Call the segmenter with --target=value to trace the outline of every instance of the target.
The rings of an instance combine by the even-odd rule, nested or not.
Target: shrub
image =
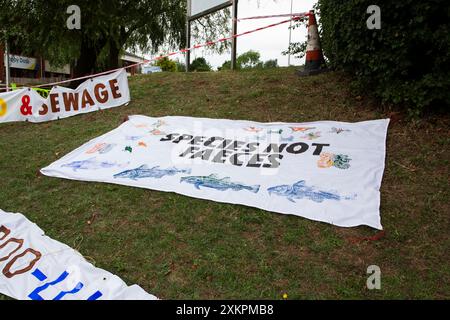
[[[277,59],[272,59],[274,60],[268,60],[265,62],[264,63],[264,68],[277,68],[278,66],[278,64]]]
[[[183,62],[179,60],[175,60],[176,68],[177,72],[185,72],[186,68],[185,62],[184,64]]]
[[[226,60],[222,65],[222,66],[218,68],[219,71],[228,70],[232,69],[231,68],[231,62],[230,60]]]
[[[199,57],[192,61],[192,62],[189,69],[191,71],[204,72],[211,71],[211,67],[208,63],[205,58],[201,57]]]
[[[333,68],[345,70],[354,76],[358,87],[373,94],[384,102],[407,106],[410,112],[416,115],[433,106],[450,104],[450,2],[442,0],[426,1],[417,1],[413,0],[395,1],[380,0],[376,3],[381,9],[381,29],[368,30],[366,22],[370,15],[365,12],[372,1],[360,0],[347,1],[319,0],[318,6],[322,28],[322,41],[324,53]]]
[[[177,66],[175,62],[166,57],[165,57],[158,59],[155,64],[157,66],[162,67],[160,68],[164,71],[175,72],[177,71]]]

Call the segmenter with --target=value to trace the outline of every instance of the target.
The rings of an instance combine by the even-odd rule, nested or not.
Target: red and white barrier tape
[[[308,11],[304,13],[297,13],[287,14],[273,15],[257,16],[241,18],[235,19],[238,21],[248,20],[261,19],[271,18],[288,17],[304,17],[309,15]]]
[[[284,20],[280,22],[271,24],[263,27],[258,28],[248,31],[240,33],[213,41],[211,41],[201,44],[195,45],[189,48],[182,49],[174,52],[163,55],[137,63],[128,66],[106,71],[99,73],[85,76],[52,83],[44,84],[33,86],[35,88],[54,86],[60,84],[69,83],[74,81],[87,79],[99,76],[108,74],[122,69],[126,69],[158,60],[162,58],[169,57],[178,54],[183,54],[194,49],[210,46],[217,43],[226,41],[245,35],[277,26],[287,23],[293,20],[299,20],[302,16],[292,16],[290,19]]]

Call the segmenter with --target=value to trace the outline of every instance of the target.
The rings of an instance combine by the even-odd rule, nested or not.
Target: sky
[[[266,61],[270,59],[277,59],[280,66],[288,66],[288,57],[281,54],[281,52],[287,49],[289,44],[289,23],[285,24],[240,37],[237,41],[237,51],[238,55],[250,50],[254,50],[259,52],[261,56],[261,61]],[[290,14],[291,0],[239,0],[238,5],[238,18],[266,15]],[[216,70],[225,61],[231,59],[231,53],[226,53],[222,55],[212,54],[198,48],[191,53],[191,61],[197,57],[203,56]],[[287,18],[273,18],[253,20],[246,20],[238,22],[238,33],[243,32],[285,20]],[[292,0],[293,8],[293,13],[297,13],[306,12],[312,9],[317,0]],[[292,30],[292,42],[304,41],[308,35],[306,27]],[[300,65],[304,63],[304,59],[297,59],[291,56],[291,65]]]

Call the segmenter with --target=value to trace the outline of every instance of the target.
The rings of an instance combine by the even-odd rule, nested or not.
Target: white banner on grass
[[[21,214],[8,213],[0,210],[0,293],[16,299],[25,300],[155,300],[156,297],[147,293],[137,285],[128,286],[118,277],[104,270],[95,267],[89,263],[75,250],[46,236],[40,228]]]
[[[351,123],[326,121],[305,123],[259,123],[255,122],[178,117],[153,118],[144,116],[131,116],[129,120],[116,129],[87,143],[41,171],[45,175],[76,180],[105,182],[178,193],[198,198],[251,206],[278,213],[291,214],[346,227],[365,225],[380,229],[380,189],[385,163],[385,144],[389,119]]]
[[[64,118],[76,115],[124,105],[130,101],[130,95],[126,71],[122,69],[113,73],[106,75],[93,78],[84,82],[75,90],[59,86],[53,87],[47,99],[44,98],[31,88],[24,88],[4,93],[0,93],[0,123],[5,122],[25,121],[34,122],[42,122]]]

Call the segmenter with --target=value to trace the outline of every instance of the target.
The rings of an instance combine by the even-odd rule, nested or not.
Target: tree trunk
[[[81,77],[95,73],[96,64],[98,56],[100,52],[104,45],[105,41],[99,41],[93,45],[84,39],[82,39],[80,50],[80,55],[74,67],[74,77]],[[75,88],[80,84],[86,80],[72,81],[70,87]]]
[[[120,67],[119,64],[119,57],[121,49],[117,44],[117,42],[112,39],[110,39],[109,42],[109,47],[108,66],[108,70],[116,69]]]

